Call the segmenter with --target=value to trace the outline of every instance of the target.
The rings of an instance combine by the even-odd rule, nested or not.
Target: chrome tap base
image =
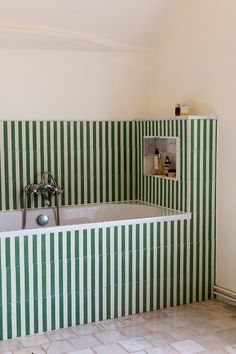
[[[38,184],[30,184],[25,187],[24,209],[22,223],[22,228],[25,229],[26,225],[27,206],[27,202],[28,196],[29,194],[32,198],[35,195],[41,194],[44,199],[48,207],[50,204],[50,197],[54,195],[55,197],[56,211],[56,224],[60,226],[60,219],[59,200],[59,196],[62,192],[63,194],[63,189],[59,186],[58,185],[54,176],[48,171],[47,171],[42,174],[41,182]],[[50,182],[49,184],[49,180],[50,178]]]

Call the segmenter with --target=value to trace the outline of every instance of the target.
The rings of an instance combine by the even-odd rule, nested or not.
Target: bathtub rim
[[[41,234],[53,232],[60,232],[81,230],[90,229],[109,227],[116,226],[125,226],[134,224],[134,225],[147,223],[160,222],[178,221],[191,220],[192,216],[191,212],[178,211],[178,210],[160,206],[152,203],[143,202],[143,201],[136,200],[134,201],[116,202],[98,203],[94,203],[79,205],[63,206],[59,208],[69,208],[84,207],[104,205],[111,204],[132,204],[136,205],[157,207],[158,208],[171,211],[177,213],[173,215],[156,216],[133,219],[118,220],[97,222],[90,223],[76,224],[72,224],[46,227],[44,228],[36,228],[20,229],[8,231],[0,231],[0,238],[14,237],[18,237],[35,234]],[[23,212],[23,209],[17,210],[1,211],[2,213],[7,212]],[[42,208],[35,208],[30,210],[44,209]],[[52,208],[56,208],[53,205]]]

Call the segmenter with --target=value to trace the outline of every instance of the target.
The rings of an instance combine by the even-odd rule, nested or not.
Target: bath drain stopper
[[[40,215],[37,217],[37,221],[40,226],[44,226],[48,224],[49,219],[47,215],[43,214],[44,215]]]

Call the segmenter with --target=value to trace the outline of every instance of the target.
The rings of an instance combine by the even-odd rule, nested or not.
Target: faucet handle
[[[30,184],[25,187],[25,192],[32,195],[35,194],[39,195],[38,194],[38,190],[39,186],[36,184]]]
[[[63,187],[58,186],[56,187],[55,188],[55,193],[60,194],[61,194],[65,191],[61,188]]]

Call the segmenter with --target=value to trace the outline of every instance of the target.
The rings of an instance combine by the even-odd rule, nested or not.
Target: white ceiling
[[[0,48],[28,48],[96,50],[137,50],[145,48],[150,48],[156,45],[156,40],[165,23],[170,17],[175,7],[177,0],[37,0],[0,0]]]

